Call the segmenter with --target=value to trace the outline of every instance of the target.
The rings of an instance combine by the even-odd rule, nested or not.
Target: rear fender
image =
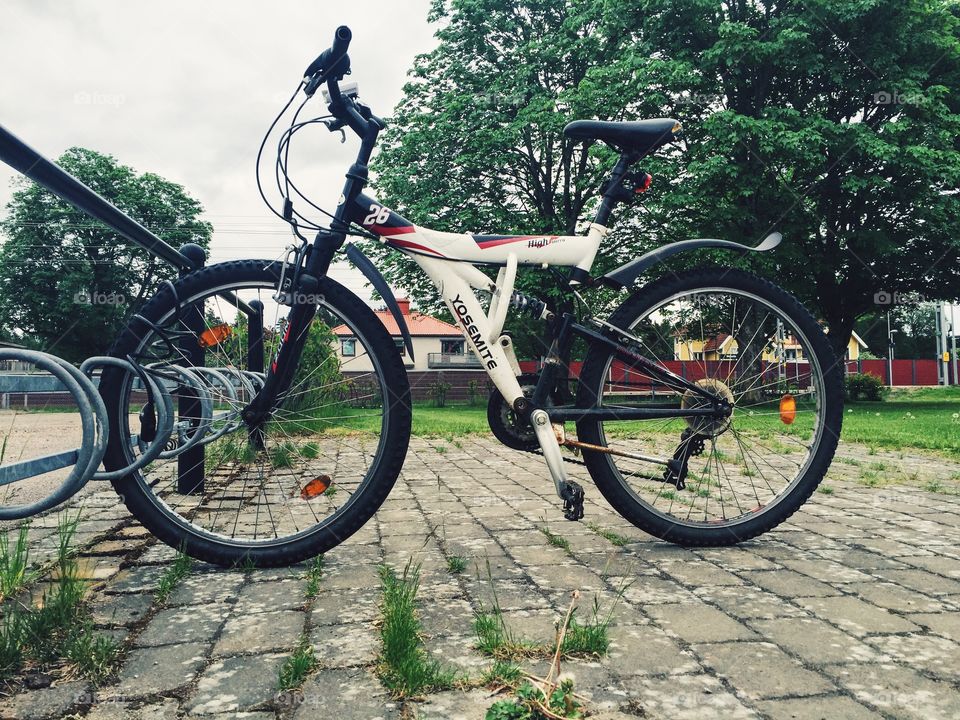
[[[654,249],[599,278],[599,283],[619,288],[631,286],[638,277],[651,267],[679,253],[705,248],[727,249],[742,252],[765,252],[775,249],[783,239],[779,232],[770,233],[758,246],[752,247],[730,241],[705,238],[680,241]]]

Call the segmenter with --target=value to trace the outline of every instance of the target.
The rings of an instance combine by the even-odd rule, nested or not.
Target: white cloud
[[[308,63],[330,44],[336,26],[347,23],[353,31],[351,79],[359,81],[362,97],[379,115],[388,115],[401,96],[407,72],[416,54],[432,49],[434,28],[426,23],[429,0],[398,3],[374,0],[337,4],[298,1],[269,3],[169,0],[163,4],[114,0],[91,2],[39,2],[35,0],[6,0],[0,13],[0,62],[5,68],[0,123],[47,157],[55,157],[73,144],[109,153],[140,171],[150,170],[184,185],[204,206],[215,231],[211,252],[213,262],[246,257],[278,257],[290,238],[286,226],[263,206],[254,183],[254,160],[264,131],[295,87]],[[338,137],[320,128],[299,134],[291,165],[299,186],[322,206],[335,206],[345,171],[355,157],[357,143],[351,135],[343,146]],[[337,277],[368,298],[361,276],[336,265]],[[6,206],[14,171],[0,164],[0,206]],[[307,106],[317,115],[323,110],[319,96]]]

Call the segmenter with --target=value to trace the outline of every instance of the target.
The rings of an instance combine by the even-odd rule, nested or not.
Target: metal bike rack
[[[236,402],[238,388],[252,396],[264,386],[263,305],[258,300],[247,304],[228,291],[222,296],[249,317],[247,370],[204,368],[204,349],[194,346],[182,348],[191,366],[166,365],[161,368],[143,368],[120,358],[96,357],[87,359],[79,369],[54,355],[21,349],[0,349],[0,360],[23,360],[54,376],[22,380],[20,391],[37,392],[43,383],[65,389],[74,399],[81,413],[82,441],[78,449],[0,466],[0,486],[73,466],[67,477],[54,492],[41,500],[20,506],[0,506],[0,520],[20,519],[42,512],[70,498],[91,479],[114,480],[144,468],[151,460],[178,457],[178,491],[188,494],[204,491],[204,445],[242,426],[238,413],[213,414],[213,393],[217,384]],[[202,248],[191,243],[176,249],[0,125],[0,159],[47,190],[117,232],[122,237],[179,269],[181,276],[202,267],[206,256]],[[95,368],[116,367],[131,374],[148,396],[158,416],[154,439],[147,441],[136,435],[128,439],[141,454],[127,467],[109,472],[99,470],[109,440],[106,407],[91,377]],[[191,393],[179,392],[178,409],[175,413],[173,396],[166,384],[190,388]],[[185,308],[186,314],[203,318],[194,308]],[[0,374],[0,393],[4,392],[4,376]],[[223,426],[211,431],[212,424],[223,421]]]

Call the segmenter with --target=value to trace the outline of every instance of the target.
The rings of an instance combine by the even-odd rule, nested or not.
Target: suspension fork
[[[248,435],[253,446],[261,451],[264,447],[264,425],[274,410],[281,405],[289,390],[300,361],[312,323],[317,313],[318,305],[319,277],[325,276],[333,256],[346,239],[344,233],[320,232],[307,252],[302,271],[296,267],[287,292],[281,287],[279,293],[288,292],[292,307],[281,342],[267,369],[265,382],[260,391],[240,414],[248,428]]]

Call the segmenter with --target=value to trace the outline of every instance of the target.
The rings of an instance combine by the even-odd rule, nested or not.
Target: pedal
[[[573,521],[578,521],[584,517],[584,492],[582,487],[576,482],[567,480],[561,490],[560,495],[563,502],[564,517],[568,520]]]

